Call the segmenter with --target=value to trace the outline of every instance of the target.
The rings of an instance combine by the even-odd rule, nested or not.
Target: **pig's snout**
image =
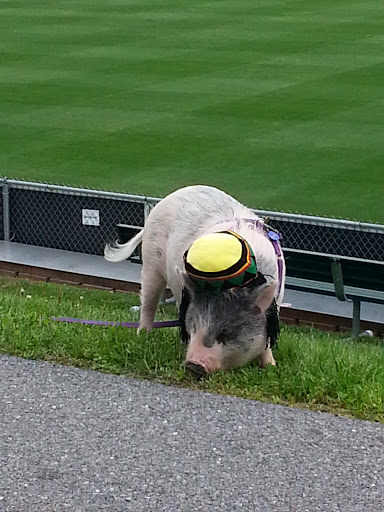
[[[208,374],[206,370],[202,365],[191,362],[186,362],[186,371],[192,375],[194,377],[199,380],[206,377]]]
[[[186,370],[191,373],[199,379],[208,375],[208,374],[221,369],[222,365],[222,346],[216,342],[210,347],[205,346],[203,342],[204,335],[202,332],[193,334],[189,343],[186,359]]]

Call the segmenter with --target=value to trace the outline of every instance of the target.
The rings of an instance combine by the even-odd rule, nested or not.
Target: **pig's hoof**
[[[186,362],[186,371],[192,375],[197,379],[199,380],[207,376],[207,373],[203,366],[201,365],[190,362]]]

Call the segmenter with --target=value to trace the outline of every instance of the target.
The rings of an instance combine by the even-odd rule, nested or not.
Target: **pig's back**
[[[226,193],[212,187],[199,185],[186,187],[178,190],[163,199],[151,212],[146,222],[143,244],[143,254],[144,260],[151,261],[152,267],[162,274],[178,301],[181,293],[181,278],[179,272],[183,270],[183,263],[182,256],[196,238],[216,228],[221,222],[251,215],[251,211]],[[154,254],[158,254],[159,258],[154,258]]]
[[[224,192],[215,188],[201,185],[191,186],[180,189],[171,194],[161,201],[152,212],[148,220],[148,229],[153,222],[159,227],[159,223],[163,224],[163,233],[167,236],[168,242],[168,246],[173,243],[174,239],[177,240],[185,246],[185,250],[189,247],[192,241],[205,232],[212,226],[224,220],[243,217],[249,214],[249,210],[236,200]],[[185,245],[181,242],[185,240]]]

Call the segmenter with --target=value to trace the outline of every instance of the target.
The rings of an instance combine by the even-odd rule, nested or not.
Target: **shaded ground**
[[[384,509],[384,425],[233,398],[206,394],[82,370],[4,356],[0,356],[0,503],[0,511],[93,511],[97,510],[158,511],[255,511],[276,512],[353,511],[377,512]]]

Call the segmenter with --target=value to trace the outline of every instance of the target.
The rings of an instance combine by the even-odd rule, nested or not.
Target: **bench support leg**
[[[352,334],[354,338],[358,338],[360,333],[360,320],[361,304],[360,300],[357,299],[353,299],[353,309],[352,330]]]

